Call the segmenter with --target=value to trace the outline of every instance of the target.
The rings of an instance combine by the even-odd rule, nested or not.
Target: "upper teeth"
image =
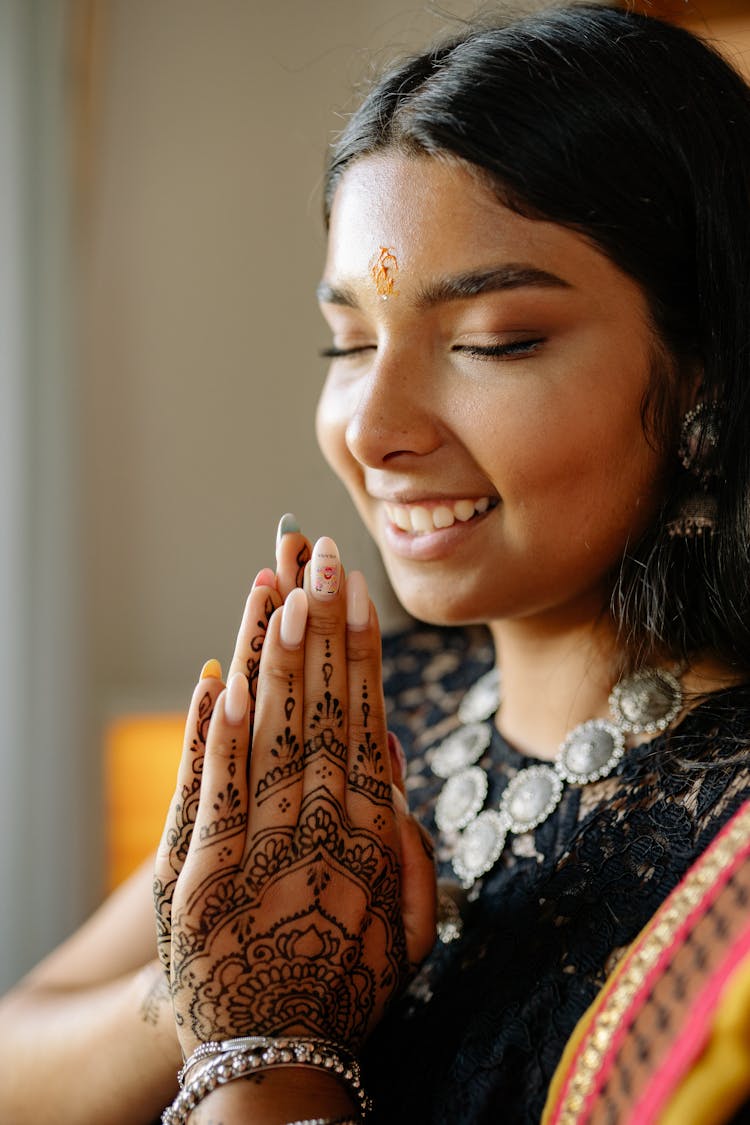
[[[403,531],[410,532],[428,532],[452,526],[456,521],[465,522],[469,520],[477,513],[484,513],[491,503],[487,496],[476,499],[462,499],[441,503],[434,507],[429,508],[423,505],[405,505],[385,504],[386,513],[390,521]]]

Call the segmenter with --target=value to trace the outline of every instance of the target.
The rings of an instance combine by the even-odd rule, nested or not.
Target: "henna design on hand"
[[[299,775],[304,767],[304,760],[301,744],[289,726],[286,726],[283,732],[277,736],[274,744],[270,751],[270,755],[280,763],[266,773],[264,777],[260,779],[256,787],[255,797],[260,805],[269,797],[274,795],[280,788],[284,788]]]
[[[392,797],[390,783],[387,779],[384,757],[379,741],[373,731],[367,728],[371,709],[366,679],[362,686],[360,707],[365,739],[358,744],[357,751],[348,776],[348,783],[357,792],[368,797],[374,803],[390,807]]]
[[[188,939],[176,944],[173,969],[174,993],[179,1007],[180,992],[185,992],[187,1010],[183,1013],[198,1041],[241,1034],[260,1027],[268,1034],[291,1032],[325,1036],[355,1044],[362,1040],[373,1018],[378,996],[381,1008],[403,982],[409,967],[400,910],[399,859],[376,832],[352,824],[345,809],[323,786],[304,798],[297,827],[269,827],[253,837],[248,855],[231,880],[212,876],[192,896],[175,925]],[[274,910],[282,879],[287,887],[299,886],[298,900],[308,904],[291,915]],[[255,926],[248,920],[263,917],[264,923]]]
[[[211,716],[213,711],[213,698],[207,691],[199,702],[195,733],[190,742],[191,764],[191,778],[189,784],[183,784],[177,796],[172,816],[172,824],[167,834],[168,862],[173,876],[165,880],[155,876],[152,886],[156,915],[157,943],[158,955],[168,975],[170,970],[171,910],[174,889],[189,849],[199,801],[205,748]]]
[[[246,665],[250,696],[253,702],[256,700],[260,660],[262,649],[270,619],[276,607],[273,599],[269,596],[266,600],[263,609],[263,616],[256,623],[257,630],[250,643],[251,655],[247,657]]]
[[[311,555],[310,549],[307,545],[303,545],[300,549],[296,557],[296,562],[297,568],[295,582],[297,587],[302,587],[304,582],[304,576],[305,568],[310,559]]]
[[[158,1025],[160,1009],[168,1005],[171,999],[168,980],[162,972],[159,970],[147,991],[140,1005],[139,1012],[142,1021],[153,1026]]]

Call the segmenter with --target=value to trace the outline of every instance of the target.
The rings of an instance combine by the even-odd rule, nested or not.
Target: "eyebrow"
[[[467,299],[487,292],[510,290],[529,287],[538,288],[572,288],[571,284],[553,273],[522,263],[511,263],[477,270],[437,279],[418,290],[415,303],[420,307],[429,307],[450,301]],[[316,289],[319,302],[357,308],[359,304],[354,289],[346,285],[338,287],[323,280]]]

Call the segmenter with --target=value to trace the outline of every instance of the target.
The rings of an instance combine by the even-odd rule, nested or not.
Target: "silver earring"
[[[706,486],[719,475],[718,452],[721,416],[718,401],[700,403],[685,414],[681,426],[678,456],[684,468],[697,478],[701,485]]]
[[[685,414],[681,426],[678,456],[682,466],[697,480],[697,487],[690,491],[681,502],[673,518],[667,522],[667,531],[670,537],[690,539],[713,534],[717,528],[718,506],[717,497],[711,486],[719,475],[719,452],[720,408],[716,401],[700,403]]]

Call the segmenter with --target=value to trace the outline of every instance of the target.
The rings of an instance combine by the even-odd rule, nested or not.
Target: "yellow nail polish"
[[[205,663],[201,671],[200,679],[213,678],[221,680],[223,676],[221,664],[218,660],[212,658]]]

